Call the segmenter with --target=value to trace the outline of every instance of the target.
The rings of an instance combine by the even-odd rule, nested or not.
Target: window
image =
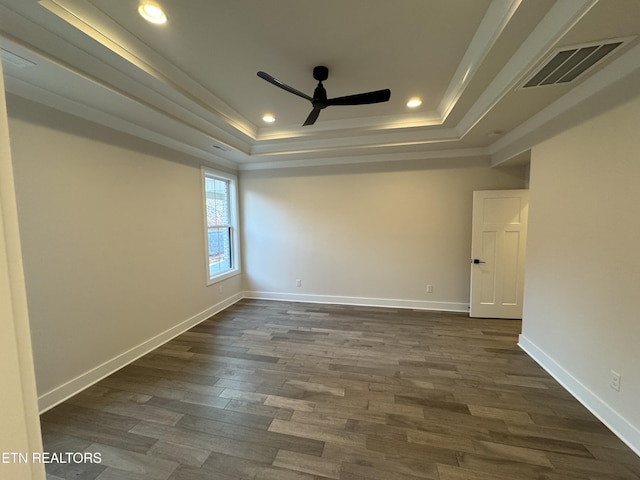
[[[233,175],[209,169],[202,168],[203,178],[205,213],[205,237],[207,260],[207,281],[209,285],[239,273],[239,245],[236,184],[238,179]]]

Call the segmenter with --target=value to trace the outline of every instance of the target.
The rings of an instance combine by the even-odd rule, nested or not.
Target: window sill
[[[234,277],[240,274],[241,272],[240,268],[237,268],[216,276],[212,278],[207,278],[207,286],[211,286],[221,282],[232,277]]]

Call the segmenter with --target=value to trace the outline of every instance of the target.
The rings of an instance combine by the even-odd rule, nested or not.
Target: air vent
[[[1,58],[3,63],[6,65],[20,68],[37,65],[35,63],[20,56],[8,51],[4,49],[0,49]]]
[[[620,40],[601,42],[597,44],[592,44],[566,48],[556,51],[551,55],[550,59],[546,62],[529,77],[521,87],[526,88],[548,85],[569,83],[577,78],[585,72],[601,61],[626,41],[620,38]]]

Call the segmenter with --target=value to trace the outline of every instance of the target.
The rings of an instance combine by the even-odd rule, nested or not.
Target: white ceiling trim
[[[230,126],[257,142],[267,139],[283,139],[311,134],[307,129],[268,130],[258,128],[211,92],[175,66],[151,47],[135,37],[90,2],[73,2],[69,0],[39,0],[40,4],[51,12],[157,80],[177,91],[188,100],[218,116]],[[436,111],[428,112],[421,117],[387,118],[367,118],[365,125],[361,119],[327,122],[313,130],[313,136],[335,130],[339,132],[344,129],[381,128],[388,129],[442,125],[468,85],[474,74],[513,16],[522,0],[493,0],[481,22]],[[98,18],[101,25],[89,24],[88,18]],[[108,31],[111,35],[105,35],[102,31]]]
[[[39,63],[47,63],[81,78],[102,89],[109,95],[129,100],[137,112],[141,110],[157,120],[163,116],[167,126],[161,130],[150,128],[124,114],[106,113],[95,106],[85,105],[56,91],[50,86],[46,90],[17,79],[7,83],[7,90],[13,93],[130,134],[137,134],[146,139],[210,161],[221,158],[206,150],[199,149],[169,134],[188,128],[207,138],[207,144],[223,146],[227,152],[224,156],[233,156],[237,162],[250,161],[259,161],[266,156],[287,156],[318,153],[329,150],[332,155],[342,155],[343,161],[355,150],[373,150],[383,147],[413,146],[456,141],[460,139],[455,129],[431,128],[389,128],[387,133],[380,133],[376,130],[361,128],[362,135],[338,138],[317,134],[307,138],[293,138],[279,142],[271,140],[242,145],[237,142],[221,141],[225,132],[215,130],[211,123],[178,104],[174,104],[173,112],[169,113],[143,100],[45,54],[2,35],[5,47],[18,53],[26,52],[38,58]],[[342,135],[353,135],[353,131],[343,131]],[[185,116],[192,116],[192,121],[186,121]],[[183,116],[175,115],[180,110]]]
[[[89,2],[85,2],[77,4],[63,0],[38,0],[40,4],[51,12],[157,80],[177,91],[187,99],[221,118],[233,128],[255,140],[257,131],[255,126],[195,80],[176,67],[153,49],[132,35],[100,10]],[[99,18],[103,27],[108,27],[108,31],[117,34],[118,38],[126,39],[130,47],[125,47],[89,23],[86,19],[90,12],[94,18]]]
[[[237,164],[233,162],[184,142],[170,135],[146,128],[138,123],[130,122],[119,116],[115,116],[101,110],[76,101],[16,78],[6,73],[5,78],[5,87],[8,92],[35,102],[58,109],[70,114],[152,142],[193,156],[231,168],[237,168]],[[176,133],[183,129],[185,125],[175,121],[174,126]],[[152,115],[155,113],[149,110],[148,114]],[[212,138],[211,145],[215,142]]]
[[[460,138],[455,128],[429,129],[411,130],[400,135],[396,133],[378,134],[367,136],[353,136],[341,138],[314,139],[307,141],[278,143],[266,142],[255,144],[251,150],[251,155],[288,155],[324,151],[341,150],[352,148],[364,148],[371,149],[375,148],[423,145],[456,141]]]
[[[33,41],[44,41],[48,44],[62,45],[65,52],[82,53],[88,66],[95,66],[95,54],[80,48],[41,25],[0,4],[0,16],[10,31],[0,31],[0,39],[5,48],[19,54],[23,51],[26,57],[34,59],[37,64],[47,63],[76,76],[83,78],[111,93],[115,93],[137,104],[156,110],[161,114],[181,122],[186,126],[196,129],[212,137],[213,141],[226,145],[230,148],[249,154],[250,149],[249,138],[240,134],[237,129],[232,129],[210,110],[189,102],[163,84],[154,84],[149,82],[154,77],[145,77],[146,82],[104,62],[99,62],[104,74],[106,69],[110,81],[99,79],[49,53],[45,53],[22,40],[18,40],[15,36],[23,32],[29,32]],[[55,86],[47,85],[52,95],[56,95]],[[137,93],[144,92],[146,99],[132,92],[137,89]],[[128,83],[121,82],[124,77]],[[121,118],[125,122],[131,119]],[[123,88],[114,85],[119,83]],[[58,107],[64,111],[64,106]],[[176,101],[176,95],[180,101]]]
[[[420,115],[408,115],[369,117],[365,119],[324,121],[315,125],[312,130],[307,127],[296,127],[274,131],[266,127],[260,128],[256,141],[260,142],[272,140],[278,140],[295,139],[303,137],[344,136],[360,132],[377,132],[389,130],[394,131],[405,129],[438,126],[443,124],[442,119],[437,112],[426,112]]]
[[[411,131],[386,135],[378,134],[373,137],[353,137],[343,140],[338,139],[312,140],[301,142],[294,138],[287,139],[280,143],[274,144],[264,142],[255,144],[251,151],[251,155],[279,154],[284,155],[306,153],[334,148],[359,146],[366,142],[372,147],[406,146],[425,145],[440,142],[459,141],[510,91],[518,84],[521,80],[553,47],[575,24],[582,17],[596,4],[598,0],[573,0],[569,2],[561,2],[554,5],[521,46],[457,125],[450,129],[435,129],[415,128]],[[514,11],[510,11],[512,17]]]
[[[411,152],[388,154],[371,154],[351,156],[345,161],[345,157],[335,156],[325,158],[284,160],[256,163],[248,163],[239,165],[239,170],[244,171],[274,169],[308,167],[344,165],[376,163],[393,162],[424,161],[440,159],[446,160],[450,160],[452,165],[455,159],[471,159],[480,165],[490,165],[490,159],[489,150],[486,148],[471,148],[467,149],[456,149],[427,152]]]
[[[493,0],[489,7],[458,67],[447,90],[442,99],[438,108],[440,123],[444,123],[460,98],[476,72],[510,21],[520,5],[522,0],[499,1]]]
[[[574,0],[555,3],[542,20],[498,74],[472,107],[468,111],[456,127],[462,139],[487,113],[491,111],[504,96],[518,85],[523,77],[550,52],[556,43],[596,4],[598,0]]]
[[[336,131],[340,133],[346,130],[359,130],[365,128],[373,130],[381,130],[403,128],[417,128],[443,125],[467,87],[478,69],[510,21],[523,0],[493,0],[476,31],[441,100],[436,111],[427,112],[420,116],[414,115],[391,117],[370,117],[365,119],[324,122],[314,127],[313,134]],[[276,139],[285,139],[308,135],[310,130],[303,127],[275,130],[271,127],[258,130],[257,141]]]
[[[115,75],[99,80],[60,60],[18,42],[23,47],[72,74],[83,77],[110,94],[130,101],[132,106],[128,111],[104,112],[96,105],[83,104],[52,90],[46,90],[8,75],[7,90],[87,119],[220,165],[243,170],[440,158],[454,156],[492,156],[492,164],[500,164],[525,150],[526,140],[550,118],[554,118],[618,79],[637,66],[628,55],[633,51],[638,59],[638,46],[623,56],[628,59],[626,67],[616,59],[616,69],[608,68],[598,74],[498,140],[490,148],[446,150],[462,139],[554,48],[556,44],[599,0],[574,0],[556,2],[542,20],[467,112],[457,125],[446,128],[442,126],[483,61],[520,6],[522,0],[493,0],[457,69],[438,107],[438,112],[429,112],[416,118],[402,116],[323,122],[313,129],[295,128],[277,131],[258,128],[185,73],[88,2],[79,7],[68,0],[39,0],[47,9],[91,37],[122,58],[123,62],[112,62],[106,66],[124,77],[138,88],[150,91],[146,99],[117,86],[128,86]],[[89,56],[91,48],[85,50],[40,24],[9,9],[10,14],[35,25],[52,38]],[[99,15],[101,26],[91,26],[83,20],[92,8],[91,15]],[[144,74],[126,73],[124,61],[134,64]],[[443,143],[442,150],[416,151],[419,147]],[[114,41],[101,33],[113,29],[118,32]],[[214,145],[223,146],[226,152],[205,149]],[[190,137],[204,140],[197,146],[189,142]],[[141,112],[149,117],[145,120],[136,120]],[[0,12],[8,10],[0,4]]]
[[[150,115],[155,118],[165,118],[170,124],[172,129],[190,129],[208,138],[207,143],[215,143],[248,154],[251,147],[246,143],[238,145],[239,141],[235,137],[233,146],[219,139],[230,137],[226,132],[212,123],[180,105],[172,103],[173,108],[171,113],[116,87],[99,80],[92,76],[68,65],[58,59],[54,59],[46,55],[5,36],[0,33],[0,38],[7,51],[34,58],[33,64],[48,65],[82,79],[111,97],[111,101],[117,101],[126,100],[138,110],[144,111],[144,115],[139,116]],[[56,91],[50,82],[45,90],[40,86],[32,90],[34,95],[39,92],[37,101],[60,109],[69,113],[75,114],[75,106],[69,111],[69,105],[75,105],[79,102]],[[32,83],[21,79],[22,88],[12,89],[17,83],[13,82],[7,90],[18,95],[25,96],[27,89],[23,86],[28,84],[35,87]],[[134,122],[132,118],[125,118],[125,116],[112,114],[108,117],[129,124],[135,124],[145,128],[140,122]],[[117,122],[111,121],[105,125],[118,130]],[[52,98],[47,100],[43,92],[48,92]],[[4,74],[12,76],[10,66]],[[35,97],[26,97],[35,101]],[[191,117],[190,122],[184,117]],[[93,111],[100,111],[97,107]],[[87,103],[87,107],[93,107]],[[178,116],[178,111],[182,116]]]

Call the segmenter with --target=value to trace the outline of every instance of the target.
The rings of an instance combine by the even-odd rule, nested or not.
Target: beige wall
[[[46,408],[139,355],[184,327],[206,316],[241,293],[241,276],[224,281],[222,293],[218,285],[207,287],[205,281],[204,229],[202,214],[201,173],[199,164],[184,156],[53,110],[10,96],[9,117],[28,301],[30,312],[37,383],[42,408]]]
[[[419,164],[386,165],[241,172],[241,216],[243,220],[245,280],[245,290],[254,296],[309,300],[467,310],[469,291],[472,194],[473,190],[522,188],[524,184],[524,168],[503,170],[486,168],[481,160],[450,159]],[[426,293],[426,284],[434,285],[433,294]],[[302,287],[296,287],[296,278],[302,281]]]
[[[521,342],[530,353],[623,438],[640,453],[640,373],[639,366],[640,325],[637,302],[640,285],[640,258],[637,253],[640,242],[640,137],[637,132],[640,121],[640,96],[540,144],[532,150],[528,251],[523,332]],[[610,388],[611,369],[622,374],[620,393]]]
[[[5,101],[2,67],[0,62],[0,377],[2,381],[0,392],[0,453],[20,453],[29,456],[42,450],[38,415],[25,287],[17,216],[17,212]],[[30,480],[45,479],[44,466],[39,463],[16,461],[10,456],[0,464],[0,479]]]

